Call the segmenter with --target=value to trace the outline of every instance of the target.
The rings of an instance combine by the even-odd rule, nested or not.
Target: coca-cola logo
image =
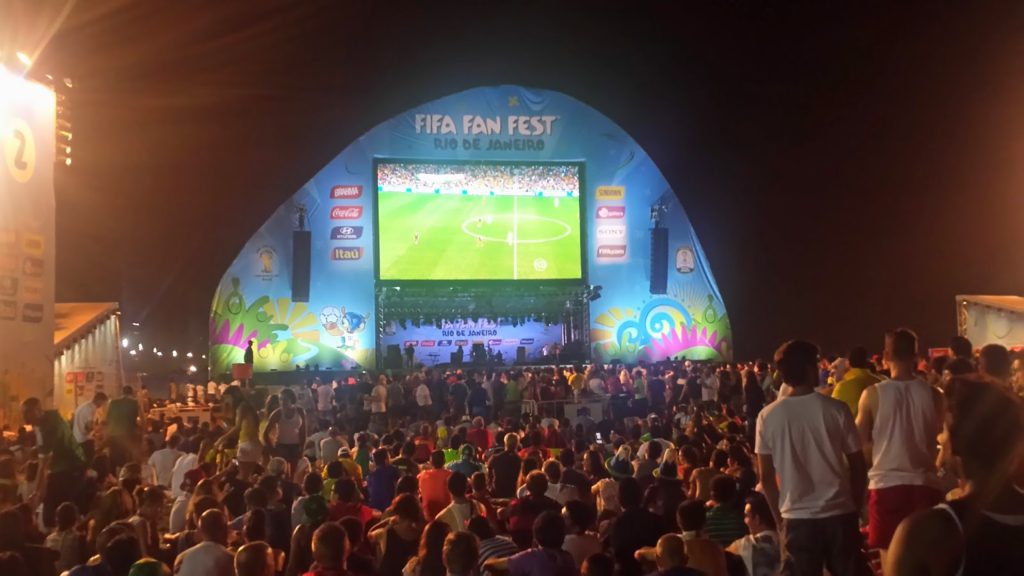
[[[626,254],[626,245],[599,245],[597,249],[597,258],[624,258]]]
[[[596,217],[599,219],[621,219],[625,217],[625,206],[601,206],[596,211]]]
[[[363,213],[363,206],[334,206],[331,211],[330,216],[331,220],[340,220],[344,219],[349,220],[361,218]]]
[[[331,233],[331,240],[355,240],[361,238],[363,234],[363,226],[337,226],[332,228]]]
[[[361,247],[336,247],[332,249],[332,259],[336,261],[349,261],[358,260],[362,258],[365,250]]]
[[[331,191],[331,199],[356,199],[361,197],[363,190],[361,185],[339,185],[333,187]]]

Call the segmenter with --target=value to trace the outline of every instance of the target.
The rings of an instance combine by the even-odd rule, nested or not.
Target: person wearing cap
[[[343,467],[346,475],[356,481],[357,485],[362,485],[363,481],[363,469],[353,458],[352,452],[347,446],[343,446],[337,453],[338,461]]]
[[[460,459],[447,465],[447,470],[454,472],[459,472],[468,478],[477,472],[483,471],[484,467],[476,458],[477,450],[473,444],[469,443],[462,445],[460,449]]]

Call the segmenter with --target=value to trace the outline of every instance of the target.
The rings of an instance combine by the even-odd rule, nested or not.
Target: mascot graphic
[[[358,334],[364,331],[367,325],[367,316],[356,312],[347,311],[344,306],[339,308],[332,306],[327,306],[320,311],[319,318],[321,324],[326,333],[339,339],[340,343],[339,350],[351,350],[358,347]]]

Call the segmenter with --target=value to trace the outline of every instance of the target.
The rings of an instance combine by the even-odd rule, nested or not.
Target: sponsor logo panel
[[[626,211],[625,206],[601,206],[596,209],[596,219],[621,219],[625,218],[625,213]]]
[[[607,244],[605,245],[598,245],[597,250],[597,258],[602,259],[623,259],[626,255],[626,245],[613,245]]]
[[[331,199],[341,199],[348,200],[360,198],[363,192],[363,187],[360,185],[335,185],[331,191]]]
[[[330,217],[333,220],[353,220],[361,218],[363,214],[363,206],[357,205],[341,205],[332,207]]]
[[[335,261],[352,261],[359,260],[363,257],[364,253],[363,247],[334,247],[331,252],[331,258]]]
[[[625,188],[621,186],[599,186],[596,190],[596,199],[599,201],[620,201],[624,199],[625,192]]]

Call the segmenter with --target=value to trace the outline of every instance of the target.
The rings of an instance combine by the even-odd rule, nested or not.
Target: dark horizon
[[[781,341],[796,337],[813,340],[832,353],[857,345],[879,350],[884,330],[904,325],[919,331],[924,346],[943,346],[955,331],[955,294],[1024,294],[1024,191],[1024,106],[1024,5],[960,8],[925,4],[781,7],[733,3],[683,7],[658,2],[630,8],[578,3],[502,5],[459,3],[340,6],[336,3],[188,4],[160,5],[109,1],[78,4],[35,64],[73,78],[74,166],[57,171],[57,300],[120,300],[125,322],[142,321],[146,338],[160,348],[205,341],[210,301],[222,273],[267,216],[335,155],[374,125],[421,103],[478,85],[517,84],[557,90],[579,99],[617,122],[644,147],[677,192],[706,253],[732,322],[737,360],[768,356]]]

